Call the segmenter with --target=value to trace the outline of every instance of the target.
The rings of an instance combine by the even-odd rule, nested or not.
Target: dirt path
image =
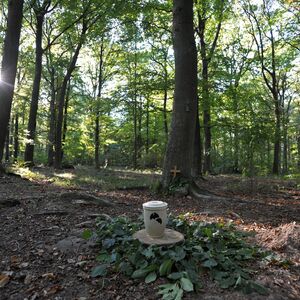
[[[94,243],[85,241],[80,237],[84,228],[92,228],[97,214],[119,215],[124,214],[135,218],[141,214],[141,206],[143,202],[158,199],[148,191],[117,191],[105,192],[95,189],[89,190],[93,195],[118,204],[114,207],[100,207],[94,203],[60,198],[60,193],[67,191],[48,182],[32,182],[13,176],[0,177],[0,287],[0,299],[152,299],[159,299],[153,291],[159,283],[149,285],[117,275],[103,279],[94,279],[89,276],[91,268],[97,264],[95,258],[99,249]],[[201,299],[300,299],[300,260],[299,256],[300,238],[300,192],[294,183],[258,180],[255,185],[244,182],[238,177],[213,177],[199,184],[203,187],[229,199],[225,201],[201,201],[186,197],[170,197],[163,199],[169,203],[170,210],[175,214],[193,212],[197,214],[197,218],[208,221],[231,220],[244,230],[254,230],[258,233],[256,241],[273,250],[294,262],[293,266],[284,268],[275,265],[267,267],[261,265],[256,278],[270,288],[271,292],[269,296],[265,297],[258,295],[245,296],[234,291],[223,291],[206,279]],[[1,201],[17,200],[21,203],[11,207],[1,207]],[[200,295],[189,295],[188,299],[199,299]]]

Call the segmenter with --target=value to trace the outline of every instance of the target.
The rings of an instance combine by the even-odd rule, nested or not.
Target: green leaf
[[[211,258],[207,260],[205,260],[202,264],[202,266],[212,269],[210,268],[217,266],[218,264],[216,260],[212,258]]]
[[[102,241],[102,246],[107,249],[111,247],[115,244],[116,240],[114,239],[106,239]]]
[[[183,272],[174,272],[170,274],[166,277],[173,280],[177,280],[181,278],[182,276],[183,278]]]
[[[150,272],[146,269],[148,268],[143,268],[145,269],[141,269],[135,270],[131,276],[133,279],[142,278],[143,278]]]
[[[146,284],[153,282],[157,279],[157,275],[156,272],[152,272],[148,274],[145,279],[145,283],[148,283]]]
[[[85,229],[82,234],[82,238],[86,240],[90,239],[91,238],[93,233],[92,232],[90,229]]]
[[[91,277],[95,278],[96,277],[101,276],[105,276],[107,274],[107,270],[109,265],[107,264],[101,264],[103,265],[99,265],[94,268],[91,273]]]
[[[194,290],[193,285],[193,283],[189,280],[191,279],[185,278],[181,278],[180,281],[181,286],[184,291],[189,292],[190,292]]]
[[[149,267],[139,269],[134,271],[132,275],[130,276],[134,279],[147,277],[146,276],[147,274],[151,272],[156,270],[157,268],[157,266],[153,264],[154,265],[147,266]]]
[[[177,294],[175,300],[181,300],[183,296],[183,289],[179,289]]]
[[[171,271],[174,261],[170,259],[166,260],[161,264],[161,265],[159,269],[159,272],[160,276],[166,276],[170,274],[171,272]]]

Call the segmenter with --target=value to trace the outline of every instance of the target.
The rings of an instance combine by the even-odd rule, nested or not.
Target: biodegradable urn
[[[167,208],[168,204],[166,202],[158,201],[150,201],[143,204],[144,220],[145,228],[148,235],[153,238],[159,238],[163,237],[167,222]]]

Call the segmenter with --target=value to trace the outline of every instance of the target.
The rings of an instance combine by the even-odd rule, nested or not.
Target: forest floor
[[[136,219],[142,212],[142,203],[151,200],[162,200],[168,202],[170,211],[175,215],[194,211],[198,219],[206,221],[233,221],[240,230],[257,232],[251,242],[256,243],[282,257],[291,261],[291,265],[265,264],[258,263],[254,267],[256,271],[255,280],[268,288],[270,292],[269,296],[262,296],[257,294],[245,295],[233,290],[223,290],[207,278],[203,279],[203,289],[200,295],[188,294],[185,299],[300,299],[300,196],[299,181],[261,178],[247,179],[237,176],[210,176],[198,183],[203,188],[227,199],[209,200],[196,200],[189,196],[175,196],[161,197],[142,187],[152,184],[159,175],[134,172],[123,170],[103,170],[97,171],[81,167],[74,170],[55,171],[47,168],[21,169],[17,170],[23,177],[8,175],[0,177],[0,299],[87,299],[160,299],[156,293],[159,280],[147,285],[141,281],[129,279],[119,274],[112,274],[105,278],[91,278],[90,271],[97,263],[95,259],[99,250],[95,244],[81,238],[84,228],[94,228],[97,215],[104,213],[111,216],[126,215]],[[98,203],[61,197],[67,191],[87,192],[104,200],[115,203],[115,207],[99,207]]]

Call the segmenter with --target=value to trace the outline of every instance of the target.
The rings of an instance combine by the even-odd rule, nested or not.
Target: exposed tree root
[[[63,200],[84,200],[92,202],[100,206],[106,207],[110,206],[114,206],[116,204],[107,200],[91,195],[86,193],[80,192],[66,192],[60,194],[60,199]]]
[[[223,197],[218,196],[206,190],[200,188],[195,182],[196,181],[192,181],[189,185],[189,194],[193,197],[200,200],[206,199],[204,200],[220,200],[218,201],[230,200],[229,198]]]

